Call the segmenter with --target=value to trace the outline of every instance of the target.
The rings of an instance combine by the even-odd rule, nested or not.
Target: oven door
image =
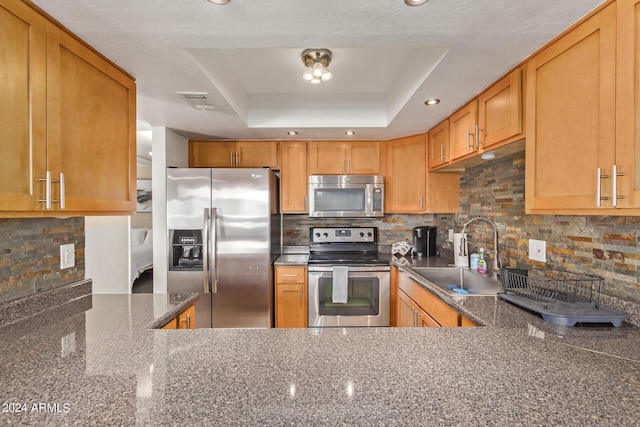
[[[333,273],[331,267],[310,267],[308,280],[309,292],[309,327],[371,326],[389,326],[389,267],[350,267],[348,277],[348,297],[346,303],[336,303],[332,302],[333,286]]]

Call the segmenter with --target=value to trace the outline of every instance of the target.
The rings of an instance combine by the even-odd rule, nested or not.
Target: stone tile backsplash
[[[632,302],[640,302],[640,285],[638,281],[640,270],[640,217],[579,216],[549,215],[526,215],[524,207],[525,153],[519,153],[508,157],[488,162],[465,170],[461,175],[460,214],[388,214],[382,219],[311,219],[305,215],[284,215],[284,245],[307,245],[309,226],[376,226],[379,230],[379,240],[381,244],[389,244],[401,240],[411,240],[412,228],[419,225],[434,225],[438,227],[437,246],[449,251],[453,250],[452,243],[447,242],[447,229],[452,228],[458,233],[471,217],[482,215],[489,217],[497,223],[499,235],[499,249],[503,265],[513,267],[531,267],[563,269],[598,275],[605,279],[603,293]],[[488,249],[492,248],[492,229],[481,222],[475,222],[466,229],[470,241]],[[546,240],[547,264],[528,260],[528,239]],[[470,251],[478,250],[470,245]]]
[[[0,303],[9,301],[45,290],[84,279],[85,273],[84,252],[85,242],[84,217],[74,218],[38,218],[0,219],[0,251],[2,255],[0,259]],[[75,267],[60,271],[59,245],[68,243],[75,243]]]

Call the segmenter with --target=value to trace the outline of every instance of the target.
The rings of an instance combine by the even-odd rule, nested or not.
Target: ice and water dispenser
[[[171,243],[169,271],[203,271],[203,253],[202,230],[170,230],[170,239]]]

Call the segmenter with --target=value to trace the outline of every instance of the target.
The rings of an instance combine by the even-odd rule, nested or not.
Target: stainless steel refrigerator
[[[207,169],[201,168],[169,168],[167,172],[167,219],[169,255],[168,288],[169,293],[200,292],[200,297],[195,306],[196,328],[267,328],[273,326],[273,263],[280,253],[281,241],[281,214],[279,208],[279,181],[274,172],[266,168],[247,169],[241,168]]]

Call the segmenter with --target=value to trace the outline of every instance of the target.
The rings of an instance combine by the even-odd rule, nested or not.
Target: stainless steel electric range
[[[389,256],[378,252],[377,227],[310,227],[309,246],[310,255],[308,268],[309,304],[309,327],[385,326],[389,326],[390,286],[390,271]]]

